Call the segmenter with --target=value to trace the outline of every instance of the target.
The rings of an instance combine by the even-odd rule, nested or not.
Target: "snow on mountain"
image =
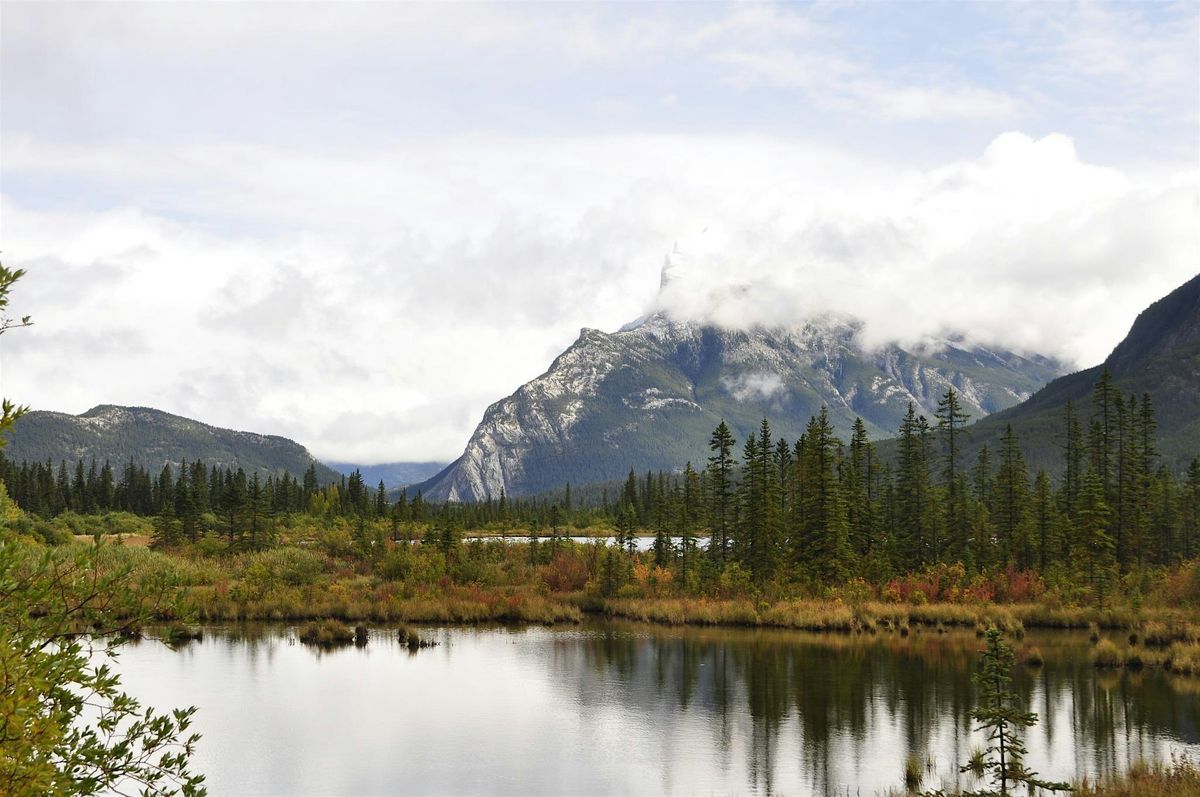
[[[685,462],[704,463],[710,430],[723,418],[741,440],[767,416],[778,434],[792,441],[824,403],[840,433],[846,437],[855,416],[861,416],[874,436],[893,435],[910,400],[931,417],[939,396],[951,385],[961,393],[966,410],[977,418],[1019,403],[1062,371],[1054,361],[945,341],[908,351],[894,344],[870,350],[859,343],[860,323],[830,314],[791,327],[730,329],[677,319],[660,310],[609,334],[587,328],[544,374],[488,408],[460,458],[422,486],[425,496],[437,500],[466,501],[539,492],[564,485],[622,478],[631,469],[680,469]],[[670,258],[662,279],[674,278]]]

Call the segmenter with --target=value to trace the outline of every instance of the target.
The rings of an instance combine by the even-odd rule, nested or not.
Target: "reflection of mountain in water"
[[[647,630],[643,627],[617,625],[556,643],[552,677],[585,711],[639,714],[652,742],[670,745],[685,743],[698,727],[715,736],[711,746],[730,759],[719,763],[723,771],[745,768],[747,785],[767,794],[798,776],[814,794],[828,793],[879,780],[898,787],[907,755],[934,762],[937,776],[968,789],[979,784],[956,770],[983,739],[970,731],[974,689],[971,678],[980,642],[970,635],[925,632],[906,639],[884,634],[874,638],[820,637],[782,632],[723,629]],[[1028,708],[1039,713],[1039,724],[1028,734],[1029,764],[1046,775],[1066,779],[1123,770],[1132,760],[1169,758],[1172,744],[1200,745],[1200,707],[1194,699],[1181,700],[1167,675],[1150,671],[1135,676],[1099,673],[1089,664],[1087,645],[1060,633],[1036,640],[1048,661],[1042,669],[1017,668],[1013,684]],[[740,750],[743,762],[731,759]]]

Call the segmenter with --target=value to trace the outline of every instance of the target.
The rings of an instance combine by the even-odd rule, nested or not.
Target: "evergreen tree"
[[[949,387],[939,400],[936,414],[937,428],[942,439],[944,455],[941,476],[947,497],[945,509],[945,525],[952,558],[964,558],[968,542],[966,498],[959,470],[958,459],[961,443],[960,439],[965,433],[963,428],[971,416],[963,411],[959,397],[953,387]],[[934,558],[940,558],[940,552],[935,550]]]
[[[1039,570],[1044,573],[1052,557],[1057,558],[1061,551],[1060,538],[1060,520],[1049,477],[1044,470],[1039,470],[1034,483],[1032,507],[1033,522],[1038,551],[1037,556]]]
[[[917,567],[928,562],[932,545],[930,480],[927,447],[928,425],[924,417],[917,416],[914,402],[910,402],[900,428],[899,459],[895,488],[896,499],[896,548],[897,564],[903,569]]]
[[[987,646],[982,654],[981,665],[975,679],[979,693],[979,702],[972,715],[981,730],[987,733],[988,742],[982,767],[993,783],[994,789],[973,794],[1004,797],[1010,793],[1010,785],[1023,786],[1031,790],[1041,789],[1055,791],[1071,789],[1069,784],[1039,780],[1036,773],[1025,769],[1024,758],[1027,754],[1020,735],[1021,730],[1033,726],[1037,721],[1037,714],[1019,709],[1018,697],[1012,690],[1010,673],[1014,664],[1014,653],[995,626],[986,632]],[[977,765],[969,764],[960,769],[967,771],[975,769]]]
[[[839,442],[834,435],[826,407],[822,407],[819,415],[810,419],[805,434],[807,444],[805,449],[804,526],[801,537],[803,544],[796,558],[810,560],[818,576],[829,582],[838,582],[847,578],[852,557],[844,496],[837,475]]]
[[[1068,399],[1065,410],[1065,441],[1064,445],[1065,461],[1063,496],[1064,510],[1069,522],[1075,521],[1083,474],[1084,445],[1082,428],[1072,402]]]
[[[1076,525],[1076,548],[1075,553],[1076,561],[1082,564],[1089,585],[1100,607],[1104,607],[1104,601],[1115,573],[1116,564],[1113,539],[1109,532],[1110,511],[1104,498],[1101,478],[1094,468],[1088,471],[1081,486],[1079,515]]]
[[[1024,568],[1032,567],[1033,554],[1026,523],[1029,486],[1027,471],[1017,438],[1010,424],[1006,428],[1001,441],[1000,461],[995,480],[994,520],[1002,553],[1008,561],[1017,563]]]
[[[708,493],[710,501],[709,513],[710,517],[709,524],[711,532],[710,553],[719,565],[723,565],[729,553],[733,521],[735,495],[733,481],[734,462],[732,453],[735,441],[726,423],[722,420],[715,429],[709,441],[709,448],[712,454],[709,458],[707,471],[709,487]]]

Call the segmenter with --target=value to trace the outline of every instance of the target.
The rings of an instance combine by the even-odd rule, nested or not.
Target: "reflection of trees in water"
[[[923,759],[936,752],[945,772],[970,755],[974,688],[970,679],[981,642],[968,635],[921,633],[909,638],[826,636],[733,629],[646,629],[617,626],[579,638],[586,671],[616,682],[610,692],[631,709],[707,713],[724,760],[713,764],[727,771],[736,729],[747,721],[749,788],[771,793],[778,767],[795,767],[817,793],[850,779],[872,736],[887,730],[880,725],[895,722],[904,748],[893,751],[898,767],[908,753]],[[1161,673],[1098,673],[1089,663],[1086,643],[1052,647],[1045,668],[1015,670],[1014,689],[1042,719],[1034,732],[1053,750],[1055,729],[1070,728],[1077,771],[1107,773],[1124,767],[1131,759],[1166,755],[1164,736],[1200,743],[1198,702],[1191,693],[1181,700]],[[789,722],[795,722],[800,761],[777,761],[781,731]],[[940,732],[950,744],[934,751],[933,736]],[[592,687],[584,678],[578,685],[582,696]],[[568,666],[558,673],[569,677]]]

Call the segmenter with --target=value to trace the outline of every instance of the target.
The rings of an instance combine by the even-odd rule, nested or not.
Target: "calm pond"
[[[870,794],[901,785],[904,762],[910,752],[926,763],[925,787],[974,780],[956,771],[980,739],[971,731],[972,671],[981,642],[968,633],[847,637],[746,629],[674,628],[594,622],[573,628],[423,628],[440,646],[411,653],[380,628],[366,647],[323,651],[298,644],[294,627],[208,629],[204,639],[175,650],[149,639],[122,648],[118,668],[129,692],[159,708],[198,705],[196,728],[204,735],[195,761],[214,795],[539,794]],[[1174,751],[1200,757],[1200,683],[1155,672],[1098,672],[1089,665],[1087,638],[1067,633],[1031,633],[1025,641],[1043,651],[1045,667],[1016,670],[1017,689],[1041,720],[1026,738],[1031,767],[1054,780],[1119,770],[1138,758],[1168,759]]]

